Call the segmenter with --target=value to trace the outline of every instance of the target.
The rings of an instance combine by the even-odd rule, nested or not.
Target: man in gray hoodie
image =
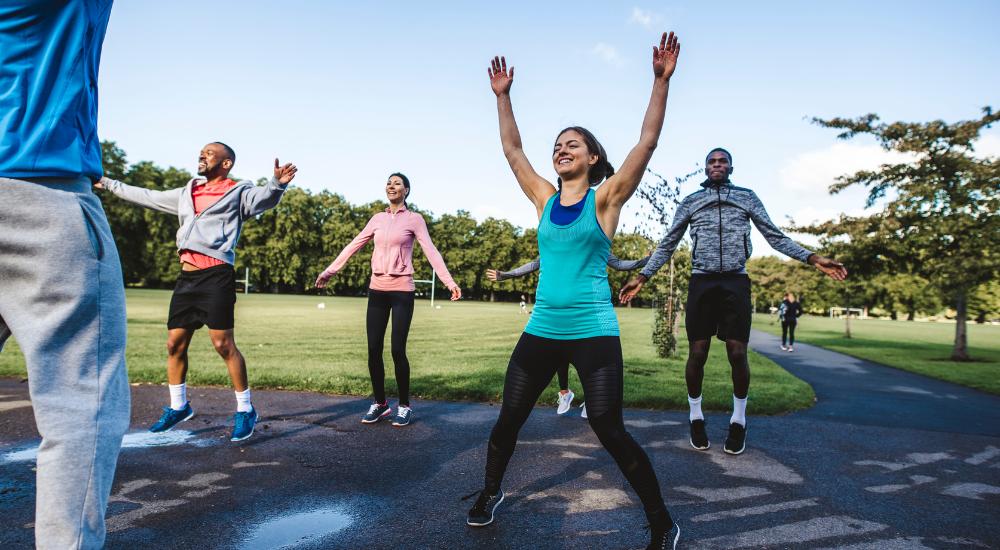
[[[701,189],[684,198],[678,207],[671,227],[656,248],[645,268],[621,289],[619,296],[623,303],[631,300],[648,280],[669,260],[689,226],[692,240],[692,272],[685,314],[685,322],[689,345],[689,354],[685,372],[690,410],[690,443],[697,451],[710,448],[701,407],[702,381],[712,335],[725,342],[732,371],[734,408],[724,449],[729,454],[741,454],[745,448],[746,424],[745,416],[750,376],[747,354],[752,311],[749,277],[744,266],[752,251],[750,240],[750,221],[754,224],[773,248],[792,258],[808,263],[835,280],[844,280],[848,273],[842,264],[807,250],[788,237],[772,222],[759,198],[751,189],[733,186],[728,177],[733,173],[732,155],[722,147],[711,150],[706,159],[706,179]]]
[[[167,376],[170,394],[170,406],[166,407],[160,419],[150,428],[150,432],[164,432],[195,415],[186,393],[187,351],[195,330],[207,324],[213,345],[226,364],[236,393],[237,407],[231,441],[240,441],[250,437],[259,418],[251,402],[245,360],[236,345],[234,336],[235,274],[234,270],[235,252],[243,222],[277,205],[287,185],[295,176],[297,169],[293,164],[280,165],[276,158],[273,177],[265,186],[257,186],[249,181],[236,182],[228,177],[236,158],[234,150],[220,141],[205,146],[199,154],[198,175],[183,187],[166,191],[158,191],[129,185],[104,177],[94,186],[107,190],[121,198],[148,208],[178,216],[180,224],[176,239],[181,269],[171,300],[168,318],[167,361]]]

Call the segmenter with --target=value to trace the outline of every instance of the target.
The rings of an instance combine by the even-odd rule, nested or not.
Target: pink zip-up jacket
[[[349,259],[374,238],[374,250],[371,261],[372,273],[370,284],[371,289],[383,291],[415,291],[412,262],[413,240],[417,240],[437,275],[450,291],[457,287],[448,270],[441,255],[431,241],[424,218],[419,214],[408,211],[404,205],[393,215],[388,209],[373,216],[362,231],[346,246],[324,273],[334,275],[342,269]]]

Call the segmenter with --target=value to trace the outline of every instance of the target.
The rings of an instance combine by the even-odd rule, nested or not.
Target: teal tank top
[[[612,302],[611,290],[607,278],[607,260],[612,242],[602,230],[597,220],[594,189],[587,192],[583,212],[569,225],[558,225],[551,222],[551,210],[561,193],[556,194],[547,202],[538,226],[538,242],[540,258],[540,272],[534,309],[525,329],[526,333],[545,338],[566,340],[605,336],[619,336],[619,328]]]

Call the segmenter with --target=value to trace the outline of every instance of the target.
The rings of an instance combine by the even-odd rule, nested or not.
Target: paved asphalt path
[[[406,428],[358,423],[368,400],[306,393],[258,391],[253,399],[265,418],[252,439],[236,445],[227,441],[234,398],[227,389],[194,388],[190,395],[198,416],[168,434],[151,436],[142,430],[157,418],[167,396],[163,386],[134,386],[132,426],[120,459],[108,517],[109,548],[540,548],[642,548],[647,539],[639,503],[578,412],[558,418],[552,408],[538,407],[526,426],[504,482],[508,495],[493,526],[474,530],[463,523],[470,502],[460,498],[481,487],[486,439],[499,409],[496,405],[416,401],[416,423]],[[650,453],[673,516],[680,522],[684,548],[947,548],[1000,548],[1000,398],[801,344],[793,354],[779,351],[777,338],[755,331],[750,344],[814,386],[819,402],[809,410],[777,417],[750,417],[747,452],[735,458],[721,451],[728,415],[709,414],[710,451],[697,453],[688,446],[686,412],[625,411],[633,437]],[[38,444],[25,382],[0,379],[0,548],[30,547],[34,500],[33,448]]]

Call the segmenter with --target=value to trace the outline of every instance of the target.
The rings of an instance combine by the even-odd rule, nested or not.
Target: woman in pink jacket
[[[334,275],[339,272],[351,257],[374,238],[374,247],[366,324],[368,343],[368,365],[373,387],[374,402],[362,419],[362,423],[375,423],[393,413],[387,402],[384,385],[383,342],[391,310],[392,320],[391,349],[399,395],[399,404],[392,426],[407,426],[412,419],[409,397],[409,364],[406,354],[406,343],[414,305],[414,286],[412,260],[413,242],[417,240],[437,275],[451,292],[451,300],[459,300],[462,292],[450,275],[439,252],[432,243],[423,216],[406,209],[406,198],[410,191],[410,181],[402,173],[392,173],[386,184],[386,195],[390,205],[385,211],[375,214],[360,233],[347,245],[330,266],[321,273],[314,284],[318,288],[323,288]]]

